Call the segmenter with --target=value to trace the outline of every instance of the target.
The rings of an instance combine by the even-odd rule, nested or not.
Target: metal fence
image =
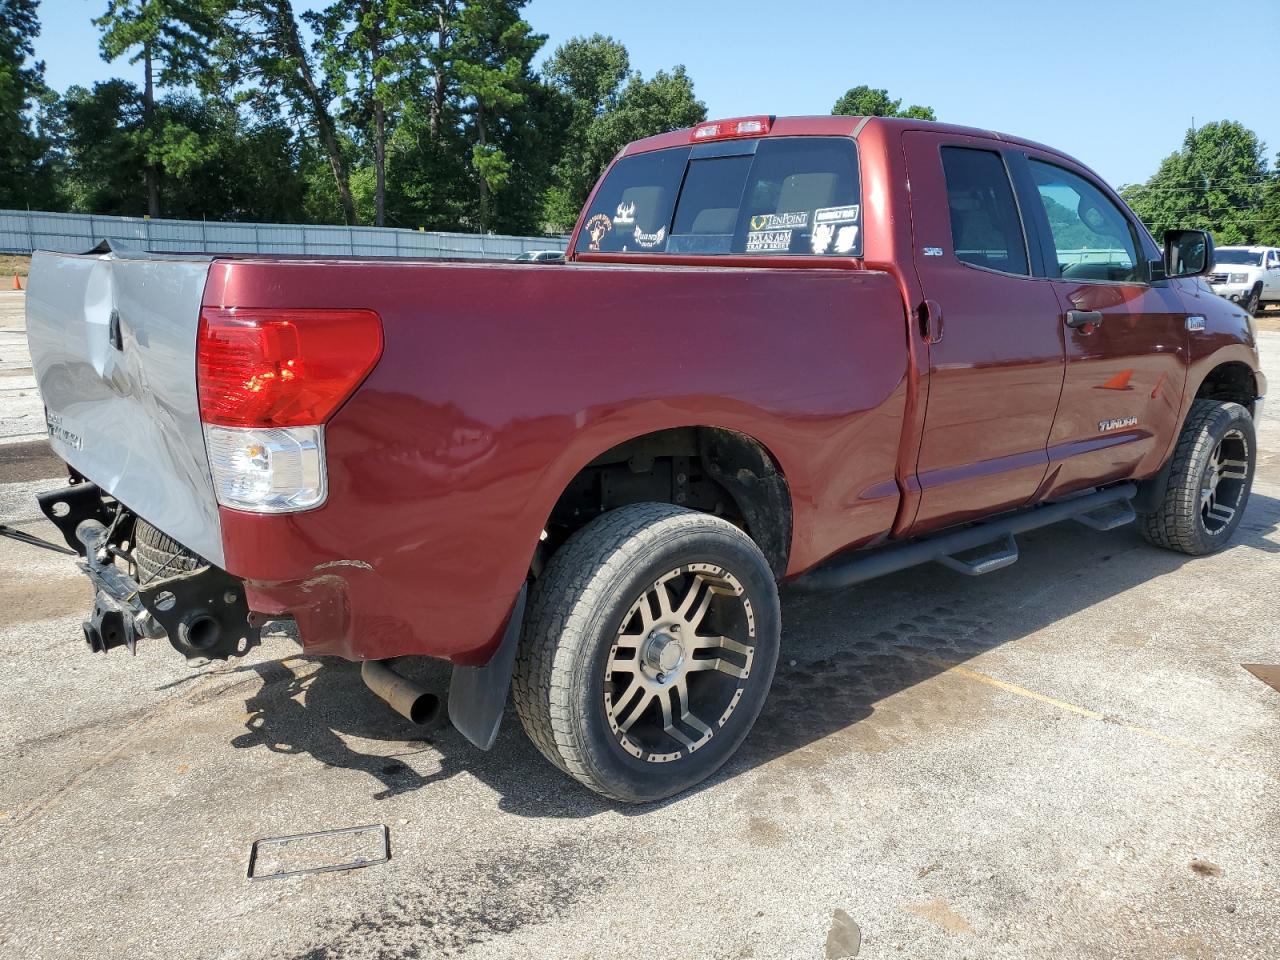
[[[0,210],[0,252],[21,254],[41,250],[81,253],[106,240],[120,241],[150,251],[217,253],[263,253],[490,259],[509,259],[527,249],[566,249],[567,238],[450,233],[391,228],[240,223],[138,218],[7,210]]]

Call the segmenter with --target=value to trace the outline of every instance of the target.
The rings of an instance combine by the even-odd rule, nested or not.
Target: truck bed
[[[33,266],[31,342],[38,382],[60,431],[52,439],[59,456],[147,520],[245,582],[253,610],[294,614],[308,649],[358,658],[426,654],[482,663],[496,642],[553,505],[572,476],[610,447],[641,434],[680,426],[715,426],[748,434],[773,454],[792,486],[794,534],[787,573],[799,573],[851,543],[866,542],[888,531],[897,506],[896,462],[906,389],[907,341],[904,307],[895,281],[886,274],[848,269],[493,264],[302,259],[297,257],[199,258],[38,255]],[[273,517],[214,507],[195,399],[196,330],[200,307],[369,308],[381,316],[385,345],[380,363],[326,427],[329,498],[315,510]],[[109,348],[111,305],[118,309],[122,350]]]

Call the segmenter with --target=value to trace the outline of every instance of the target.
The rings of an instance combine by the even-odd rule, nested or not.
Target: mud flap
[[[453,666],[448,703],[449,716],[453,726],[478,748],[487,751],[493,746],[499,730],[506,702],[522,627],[527,595],[527,583],[519,592],[500,644],[487,664],[479,667]]]

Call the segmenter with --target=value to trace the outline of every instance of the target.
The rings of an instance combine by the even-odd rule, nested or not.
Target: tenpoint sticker
[[[748,234],[746,246],[746,253],[783,252],[789,252],[793,230],[789,229],[784,230],[764,231],[755,231]]]
[[[750,219],[750,231],[773,230],[787,228],[804,228],[808,223],[808,211],[795,211],[782,213],[754,215]]]
[[[612,222],[606,214],[600,213],[590,218],[585,225],[585,229],[590,239],[589,250],[599,252],[600,244],[605,235],[612,230]]]
[[[635,224],[635,217],[636,205],[634,201],[629,203],[624,201],[619,203],[616,209],[616,214],[614,218],[614,223],[619,226]]]

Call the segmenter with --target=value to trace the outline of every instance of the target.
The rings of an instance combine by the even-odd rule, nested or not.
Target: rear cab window
[[[862,257],[860,182],[857,148],[847,137],[781,137],[775,139],[671,148],[624,157],[615,163],[593,199],[577,241],[576,252],[688,255],[786,255]]]

